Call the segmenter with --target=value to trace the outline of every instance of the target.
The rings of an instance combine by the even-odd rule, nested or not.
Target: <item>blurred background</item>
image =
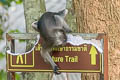
[[[6,75],[7,75],[6,70],[6,56],[5,52],[6,48],[6,41],[5,37],[6,33],[24,33],[26,32],[25,25],[24,11],[23,6],[22,0],[0,0],[0,80],[7,80]],[[20,80],[20,77],[17,73],[16,78],[18,80]]]
[[[71,8],[72,0],[63,0],[45,0],[46,2],[46,11],[51,11],[53,12],[61,10],[65,8],[67,2],[67,7],[69,7],[69,12],[70,12],[68,17],[67,20],[68,21],[70,26],[74,32],[80,32],[85,33],[83,32],[90,33],[103,33],[108,34],[109,39],[109,59],[108,57],[109,65],[109,80],[119,80],[120,78],[120,39],[119,32],[120,34],[120,0],[74,0],[73,5],[75,6]],[[6,43],[5,34],[8,33],[25,33],[26,31],[26,26],[25,21],[23,4],[22,0],[0,0],[0,80],[6,80],[6,58],[5,60],[6,55],[5,51],[6,47]],[[86,73],[88,74],[82,74],[82,80],[100,80],[99,77],[101,75],[97,74],[90,74]],[[79,73],[75,73],[75,74],[70,73],[69,76],[71,77],[70,80],[80,80],[81,77]],[[66,77],[67,77],[65,72],[64,74],[63,72],[62,77],[61,79],[61,75],[60,78],[59,78],[54,75],[52,80],[63,80],[67,80]],[[19,73],[17,73],[16,76],[16,80],[21,80]],[[36,12],[36,10],[31,10],[31,12]],[[29,7],[34,7],[29,4],[28,8]],[[32,19],[33,18],[32,16],[27,16]],[[29,0],[25,0],[23,1],[28,1],[29,3]],[[75,11],[75,16],[73,16],[73,15]],[[77,26],[75,28],[75,26],[77,22]],[[33,0],[36,1],[40,1],[38,0]],[[35,19],[37,19],[36,16]]]

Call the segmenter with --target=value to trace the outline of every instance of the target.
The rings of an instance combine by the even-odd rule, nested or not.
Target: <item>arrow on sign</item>
[[[90,53],[89,53],[91,56],[91,65],[96,65],[96,55],[98,54],[96,48],[93,46],[91,46]]]

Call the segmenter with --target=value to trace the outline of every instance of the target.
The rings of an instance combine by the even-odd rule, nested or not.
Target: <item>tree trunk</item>
[[[108,62],[109,68],[109,80],[119,80],[120,78],[120,47],[120,35],[119,37],[120,31],[120,0],[73,0],[73,3],[76,15],[77,28],[78,32],[91,33],[106,33],[108,35],[109,45],[109,51],[108,58],[109,64]],[[86,73],[88,74],[84,73],[82,75],[82,80],[100,80],[100,75],[95,73],[94,74]]]
[[[24,9],[26,24],[26,29],[27,33],[35,33],[35,32],[32,27],[31,25],[32,23],[33,22],[39,19],[43,12],[44,14],[45,10],[45,5],[44,0],[23,0],[24,5]],[[50,73],[44,72],[40,73],[42,72],[26,72],[21,74],[23,74],[23,80],[49,80],[49,77],[52,75]],[[29,40],[27,44],[29,43],[30,45],[30,42]],[[31,46],[29,45],[28,45],[26,46],[29,47]]]
[[[24,6],[24,10],[26,25],[26,29],[27,33],[31,33],[34,32],[35,34],[35,32],[31,26],[32,22],[33,22],[39,19],[43,12],[44,14],[45,10],[45,4],[44,0],[24,0],[23,2]]]

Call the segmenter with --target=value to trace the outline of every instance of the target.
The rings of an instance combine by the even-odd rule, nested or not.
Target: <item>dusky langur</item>
[[[53,47],[57,47],[61,45],[64,45],[66,43],[67,39],[66,33],[72,32],[71,31],[71,30],[68,25],[65,21],[64,19],[68,12],[68,10],[67,9],[57,12],[46,12],[41,16],[39,20],[32,23],[32,27],[37,31],[39,32],[41,37],[42,37],[43,40],[42,45],[41,55],[43,58],[45,62],[49,62],[51,65],[55,74],[59,74],[61,72],[57,71],[60,69],[59,68],[54,62],[50,55],[51,50]]]

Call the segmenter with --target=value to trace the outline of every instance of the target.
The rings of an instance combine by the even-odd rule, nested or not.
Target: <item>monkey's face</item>
[[[71,30],[67,24],[64,19],[66,15],[68,12],[68,10],[64,9],[66,10],[63,10],[57,13],[51,12],[47,12],[42,15],[39,20],[32,23],[32,27],[37,31],[39,32],[41,36],[44,40],[46,43],[47,44],[52,44],[56,46],[61,45],[67,41],[66,32],[71,32]]]
[[[69,10],[64,10],[56,13],[52,12],[47,12],[42,15],[38,21],[32,23],[32,27],[37,31],[39,32],[41,37],[42,37],[43,40],[42,45],[41,56],[46,60],[47,58],[48,63],[49,61],[54,71],[54,73],[59,74],[58,69],[59,69],[58,67],[54,62],[50,56],[49,53],[53,47],[60,46],[60,45],[64,45],[66,43],[67,39],[66,32],[70,32],[71,31],[69,27],[65,21],[64,19],[68,11]]]
[[[56,31],[55,34],[55,41],[54,45],[57,46],[63,45],[66,44],[67,38],[66,34],[65,34],[64,30],[58,30],[60,31]]]

